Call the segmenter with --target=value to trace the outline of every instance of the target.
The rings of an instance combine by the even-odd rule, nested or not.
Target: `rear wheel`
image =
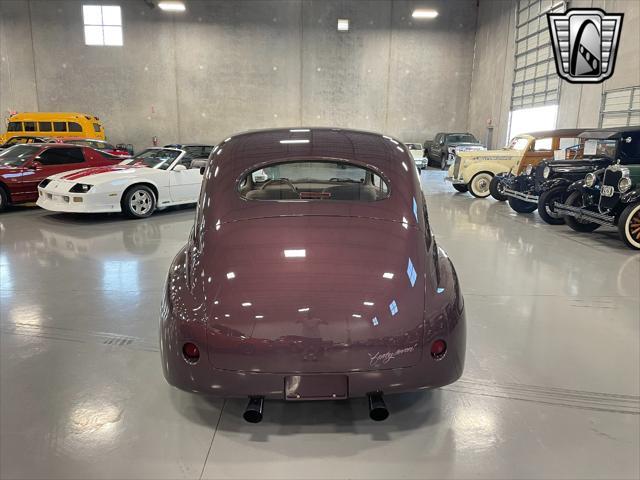
[[[509,206],[515,211],[519,213],[531,213],[535,211],[538,206],[534,203],[527,202],[518,198],[510,197],[508,200]]]
[[[464,193],[468,192],[468,188],[467,185],[463,184],[453,184],[453,188],[459,192]]]
[[[640,250],[640,203],[636,203],[630,205],[625,208],[620,216],[618,223],[618,229],[621,238],[627,246],[633,249]]]
[[[582,221],[570,216],[565,216],[564,219],[567,225],[573,230],[584,233],[590,233],[597,229],[600,225],[592,222]],[[584,206],[583,201],[582,192],[576,191],[571,193],[564,203],[569,206],[580,208]]]
[[[503,194],[504,186],[501,181],[501,177],[496,176],[491,179],[489,188],[491,196],[495,199],[499,201],[505,201],[509,198]]]
[[[474,175],[471,180],[467,185],[470,193],[474,196],[478,198],[486,198],[491,194],[489,189],[491,181],[493,177],[490,173],[485,172],[481,172]]]
[[[555,187],[543,193],[538,200],[538,212],[541,218],[547,223],[553,225],[559,225],[564,224],[566,219],[561,215],[555,212],[554,205],[555,202],[563,203],[566,197],[566,187]]]
[[[4,188],[0,187],[0,212],[1,212],[7,209],[9,203],[8,198],[8,196]]]
[[[125,193],[121,202],[122,211],[129,217],[134,218],[146,218],[154,213],[156,206],[156,199],[154,193],[150,188],[143,185],[137,185],[130,188]]]

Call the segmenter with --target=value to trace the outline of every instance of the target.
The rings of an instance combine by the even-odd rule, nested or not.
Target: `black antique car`
[[[634,249],[640,249],[640,126],[622,128],[608,136],[602,135],[597,141],[597,145],[585,143],[585,150],[614,150],[615,164],[587,174],[585,178],[572,184],[567,190],[569,194],[565,202],[555,202],[554,211],[562,215],[568,226],[579,232],[591,232],[603,225],[618,226],[620,236],[627,246]]]
[[[556,202],[564,203],[569,194],[568,187],[576,181],[584,179],[586,174],[605,168],[614,162],[615,150],[610,144],[600,144],[597,140],[604,137],[609,137],[622,134],[621,129],[597,129],[585,131],[578,136],[580,144],[565,149],[564,160],[546,160],[542,162],[534,169],[514,179],[510,188],[505,188],[504,193],[508,198],[510,207],[520,213],[529,213],[537,209],[540,216],[547,223],[557,225],[565,223],[564,218],[554,210]],[[585,153],[585,145],[589,146]]]

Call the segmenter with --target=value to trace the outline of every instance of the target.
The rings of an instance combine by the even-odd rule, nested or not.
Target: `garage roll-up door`
[[[514,77],[512,91],[511,110],[559,104],[559,79],[556,70],[546,14],[552,12],[564,12],[566,8],[565,2],[554,0],[519,0],[516,15],[516,40]]]
[[[635,125],[640,125],[640,86],[633,86],[631,87],[610,90],[603,92],[600,116],[600,126],[605,128],[608,127],[617,127]]]

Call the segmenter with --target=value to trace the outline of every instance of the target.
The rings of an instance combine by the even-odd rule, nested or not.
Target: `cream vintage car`
[[[528,134],[522,134],[513,138],[508,146],[499,150],[471,151],[457,153],[445,179],[451,182],[455,190],[459,192],[470,192],[474,197],[484,198],[490,195],[490,188],[491,180],[497,175],[509,172],[513,166],[517,165],[526,152],[533,147],[536,137]]]

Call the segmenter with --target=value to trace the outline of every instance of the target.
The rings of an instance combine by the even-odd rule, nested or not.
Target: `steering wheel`
[[[290,187],[293,192],[297,194],[298,194],[298,190],[297,189],[289,179],[285,178],[278,178],[276,179],[270,179],[266,181],[261,185],[260,190],[264,190],[267,186],[277,182],[278,183],[283,183],[289,187]]]

